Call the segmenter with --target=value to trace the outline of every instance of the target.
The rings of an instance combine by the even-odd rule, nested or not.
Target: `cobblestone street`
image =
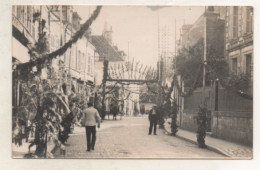
[[[206,149],[201,149],[196,145],[191,143],[171,136],[165,135],[163,129],[158,129],[157,135],[148,135],[148,120],[147,116],[143,117],[123,117],[123,119],[115,121],[111,120],[106,120],[101,124],[101,128],[97,132],[97,139],[96,143],[95,150],[90,152],[86,152],[86,141],[85,132],[84,128],[77,127],[74,132],[69,139],[66,144],[66,158],[216,158],[220,159],[224,158],[223,156],[214,152],[210,151]],[[59,156],[58,158],[62,158],[65,156]]]

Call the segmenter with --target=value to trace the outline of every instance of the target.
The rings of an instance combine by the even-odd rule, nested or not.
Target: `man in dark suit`
[[[154,135],[156,135],[156,130],[158,119],[158,115],[157,111],[156,106],[152,106],[154,107],[150,110],[148,118],[149,118],[150,123],[149,132],[148,134],[151,135],[153,127],[154,129]]]

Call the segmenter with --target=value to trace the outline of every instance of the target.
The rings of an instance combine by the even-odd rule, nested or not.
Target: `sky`
[[[170,6],[164,7],[157,9],[156,5],[153,7],[141,6],[103,6],[101,11],[97,19],[93,23],[91,27],[93,35],[101,35],[104,28],[105,23],[107,23],[108,27],[112,26],[113,32],[113,41],[114,45],[117,45],[119,49],[125,51],[126,54],[129,54],[130,62],[134,57],[134,60],[155,67],[158,59],[158,30],[162,31],[163,27],[168,27],[170,33],[170,37],[174,42],[175,36],[175,18],[176,20],[176,38],[179,39],[180,28],[184,24],[192,24],[201,16],[205,9],[205,7],[199,6],[195,6],[191,7],[187,6]],[[95,6],[74,6],[73,8],[77,11],[82,19],[82,24],[86,21],[95,8]],[[170,44],[173,46],[172,50],[174,51],[174,44]]]

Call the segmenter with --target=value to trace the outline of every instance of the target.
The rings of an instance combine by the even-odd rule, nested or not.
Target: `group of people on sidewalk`
[[[99,129],[100,127],[101,117],[99,116],[99,112],[93,107],[93,103],[89,101],[88,106],[85,106],[82,113],[81,124],[81,125],[85,127],[86,136],[87,140],[87,150],[88,152],[92,150],[94,150],[96,141],[96,124]],[[156,110],[156,106],[152,106],[154,107],[150,110],[148,118],[149,118],[150,124],[149,129],[149,133],[147,134],[151,135],[153,129],[153,134],[156,135],[156,131],[157,123],[159,118],[157,108]]]

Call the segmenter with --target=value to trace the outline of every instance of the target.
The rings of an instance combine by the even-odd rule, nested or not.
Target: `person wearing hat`
[[[153,130],[154,134],[155,136],[156,134],[156,128],[158,120],[158,115],[156,106],[153,106],[149,113],[149,116],[148,117],[150,122],[149,131],[148,135],[151,135],[152,131],[153,129],[154,131]]]
[[[93,106],[93,102],[89,102],[88,105],[88,109],[86,106],[83,110],[82,118],[81,120],[82,126],[85,126],[87,141],[87,151],[89,152],[91,149],[94,150],[96,139],[96,122],[98,125],[97,127],[100,128],[100,123],[101,119],[98,112]]]

